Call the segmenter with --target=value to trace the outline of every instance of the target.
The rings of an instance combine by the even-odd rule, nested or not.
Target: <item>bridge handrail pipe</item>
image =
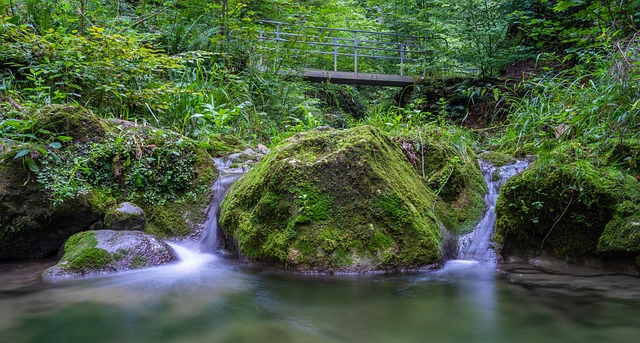
[[[293,49],[290,50],[294,52],[325,55],[334,55],[350,57],[354,57],[355,54],[351,53],[344,53],[338,52],[338,53],[316,50],[311,50]],[[381,59],[398,59],[398,57],[379,55],[365,55],[359,54],[356,56],[364,58]],[[405,57],[403,61],[422,61],[422,58],[417,58]],[[273,51],[277,49],[271,48],[265,48],[265,49]]]
[[[348,57],[352,57],[355,55],[352,53],[346,53],[340,52],[336,53],[332,52],[316,50],[291,49],[289,51],[300,53],[305,53],[323,55],[335,55]],[[366,55],[358,54],[359,57],[375,59],[387,59],[396,60],[399,58],[394,56],[376,55]],[[404,61],[421,61],[424,59],[422,58],[408,57],[404,57]],[[274,51],[277,49],[271,48],[264,48],[265,50]]]
[[[394,43],[392,44],[390,43],[386,45],[401,45],[397,48],[371,46],[359,45],[356,47],[360,50],[371,50],[375,51],[388,52],[396,54],[424,54],[428,51],[417,45],[402,44]],[[329,52],[330,55],[336,53],[334,48],[341,48],[354,49],[354,45],[340,44],[324,42],[302,42],[308,45],[329,47],[334,49],[334,51]],[[283,39],[275,40],[277,39],[262,38],[265,40],[275,41],[278,43],[287,43],[285,42],[299,43]],[[411,47],[417,47],[422,48],[418,50],[411,49]],[[310,51],[310,52],[321,53],[318,50]],[[400,57],[396,55],[395,59],[399,59]]]
[[[402,48],[404,49],[398,49],[386,48],[367,46],[362,46],[358,45],[358,49],[367,50],[387,51],[392,52],[416,53],[425,53],[427,50],[413,50]],[[349,48],[353,49],[355,47],[352,45],[341,44],[323,43],[318,42],[314,43],[305,42],[309,45],[312,45],[332,47],[338,47]],[[290,42],[288,41],[281,41],[282,42]]]
[[[317,44],[323,41],[329,41],[336,40],[340,41],[353,42],[354,40],[353,38],[349,38],[329,36],[324,37],[320,36],[314,36],[306,35],[298,33],[293,33],[281,32],[277,34],[274,32],[260,31],[261,35],[261,39],[265,40],[286,41],[290,41],[287,39],[282,37],[308,38],[309,40],[304,41],[310,44]],[[402,41],[386,41],[362,39],[358,39],[358,43],[380,44],[385,45],[391,45],[404,44],[409,46],[413,46],[422,47],[423,45],[419,43],[413,43],[420,40],[413,39]],[[264,34],[270,34],[273,38]]]
[[[363,43],[384,45],[395,46],[402,44],[405,47],[413,47],[424,48],[422,45],[413,43],[393,42],[371,41],[363,40],[359,40],[358,43]],[[297,42],[295,41],[283,38],[271,38],[263,36],[260,39],[264,40],[280,42]],[[312,45],[328,45],[332,46],[337,44],[331,43],[320,41],[310,41],[306,40],[302,42]],[[340,41],[344,41],[353,42],[353,39],[348,39],[332,37],[328,37]],[[281,34],[281,36],[293,36],[306,37],[308,36],[293,35],[289,35]],[[365,45],[358,45],[358,47],[365,47]],[[353,47],[353,45],[342,45],[345,46]]]
[[[401,37],[421,38],[428,39],[432,39],[431,37],[425,36],[419,36],[404,34],[389,32],[381,32],[362,30],[358,30],[339,28],[320,27],[312,26],[299,25],[276,21],[260,20],[259,23],[269,24],[272,25],[289,26],[303,28],[313,29],[317,30],[332,31],[358,33],[370,34],[386,36]],[[438,37],[432,37],[439,40],[444,38]]]

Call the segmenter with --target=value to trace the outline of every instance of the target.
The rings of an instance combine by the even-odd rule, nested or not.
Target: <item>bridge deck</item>
[[[409,76],[382,74],[359,73],[351,72],[330,71],[320,70],[309,70],[300,74],[300,76],[314,82],[327,82],[341,84],[369,85],[376,86],[385,86],[404,87],[415,84],[416,82],[415,78]]]

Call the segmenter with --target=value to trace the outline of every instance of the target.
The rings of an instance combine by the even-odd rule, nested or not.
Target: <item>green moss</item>
[[[629,201],[625,201],[617,206],[613,218],[606,226],[599,240],[597,248],[600,253],[607,255],[640,255],[640,204]]]
[[[485,151],[479,154],[479,158],[480,158],[489,162],[493,165],[497,167],[504,166],[508,164],[512,164],[516,161],[511,155],[504,153],[496,151]]]
[[[162,236],[186,236],[194,225],[203,221],[205,216],[204,211],[211,198],[211,187],[218,175],[217,171],[211,157],[204,149],[185,137],[169,131],[153,129],[148,127],[135,127],[124,131],[118,136],[108,136],[106,142],[94,145],[91,152],[91,165],[96,187],[91,190],[92,205],[102,213],[106,213],[114,204],[126,201],[136,202],[145,212],[148,232]]]
[[[585,161],[557,162],[563,159],[539,159],[526,171],[512,178],[504,185],[496,207],[497,219],[495,240],[504,244],[505,254],[516,254],[545,251],[553,256],[592,257],[596,255],[596,247],[605,227],[611,221],[616,205],[625,199],[640,197],[640,182],[611,168],[598,168]],[[571,160],[565,157],[564,161]]]
[[[476,156],[471,146],[471,142],[466,133],[458,129],[447,127],[427,126],[420,129],[420,133],[414,132],[405,137],[399,137],[393,138],[402,149],[405,155],[420,176],[424,172],[425,184],[439,196],[435,208],[437,216],[450,231],[460,234],[471,230],[481,217],[485,210],[485,204],[483,198],[487,190]]]
[[[146,258],[142,256],[134,256],[131,260],[130,265],[132,269],[141,268],[147,267],[149,263],[147,259],[148,258]]]
[[[43,133],[48,131],[55,135],[63,135],[72,137],[75,142],[100,141],[105,135],[105,124],[102,122],[89,111],[81,107],[72,105],[49,105],[40,109],[35,116],[35,127],[39,135],[45,134],[44,139],[49,139],[49,134]]]
[[[105,250],[97,248],[97,242],[94,231],[86,231],[74,235],[69,238],[65,244],[64,249],[65,254],[60,262],[65,268],[77,271],[92,270],[97,270],[108,267],[115,259]]]
[[[630,173],[637,178],[640,179],[640,140],[636,139],[624,139],[626,140],[617,141],[613,144],[607,156],[607,163],[610,165]]]
[[[441,254],[442,235],[432,210],[435,197],[423,184],[398,147],[386,135],[369,126],[343,131],[324,131],[316,130],[297,135],[284,141],[267,155],[254,168],[234,185],[222,204],[220,222],[225,233],[234,238],[241,252],[250,259],[266,262],[275,262],[294,269],[337,270],[391,269],[423,265],[438,262]]]
[[[108,209],[113,207],[117,205],[117,201],[115,197],[111,188],[102,187],[92,188],[88,196],[88,201],[92,208],[98,213],[104,215]]]
[[[199,142],[213,157],[219,157],[226,156],[233,153],[240,152],[247,148],[247,145],[234,136],[223,134],[212,134],[205,137]]]

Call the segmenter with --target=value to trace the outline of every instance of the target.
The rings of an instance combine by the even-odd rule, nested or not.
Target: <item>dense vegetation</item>
[[[323,125],[344,128],[370,124],[412,143],[419,152],[423,136],[438,134],[462,149],[471,143],[476,150],[496,150],[511,155],[537,154],[540,165],[551,165],[568,158],[578,166],[565,172],[577,174],[562,186],[579,189],[580,175],[590,168],[606,168],[640,180],[640,36],[640,2],[621,0],[520,1],[474,0],[345,0],[341,1],[221,0],[126,1],[122,0],[8,0],[0,5],[0,154],[5,163],[19,161],[56,205],[85,194],[93,179],[127,188],[122,197],[148,203],[174,201],[184,198],[190,174],[179,167],[190,165],[202,155],[184,152],[194,146],[216,155],[229,150],[228,144],[273,145],[297,133]],[[317,63],[309,54],[284,55],[280,52],[260,48],[259,31],[270,29],[262,20],[281,21],[289,24],[394,32],[428,37],[428,62],[413,69],[425,71],[425,82],[407,90],[308,83],[277,71]],[[118,132],[82,124],[83,128],[108,138],[87,142],[63,125],[46,125],[42,107],[60,105],[86,109],[98,118],[120,121],[119,131],[134,122],[144,126],[125,141]],[[128,172],[115,179],[108,171],[89,168],[107,159],[119,159]],[[437,191],[450,179],[442,175],[430,176],[423,173],[425,183]],[[158,180],[149,169],[165,168],[176,168],[173,180]],[[260,59],[277,61],[279,68],[260,68]],[[455,170],[461,152],[450,157],[451,170]],[[159,144],[167,136],[175,137],[165,144]]]

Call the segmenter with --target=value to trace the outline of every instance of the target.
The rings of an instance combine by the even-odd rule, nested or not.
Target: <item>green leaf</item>
[[[72,140],[73,138],[71,136],[67,136],[61,135],[56,137],[58,138],[57,139],[61,142],[68,142]]]
[[[17,159],[22,157],[26,155],[30,152],[28,149],[25,149],[17,153],[14,157],[14,159]]]
[[[559,12],[563,11],[571,7],[576,6],[582,3],[582,1],[578,0],[571,0],[569,1],[559,1],[553,8],[554,11]]]
[[[30,171],[35,172],[39,172],[39,169],[37,165],[33,159],[29,158],[25,158],[25,162]]]
[[[55,149],[60,149],[62,146],[63,145],[59,142],[53,142],[49,143],[49,146]]]

